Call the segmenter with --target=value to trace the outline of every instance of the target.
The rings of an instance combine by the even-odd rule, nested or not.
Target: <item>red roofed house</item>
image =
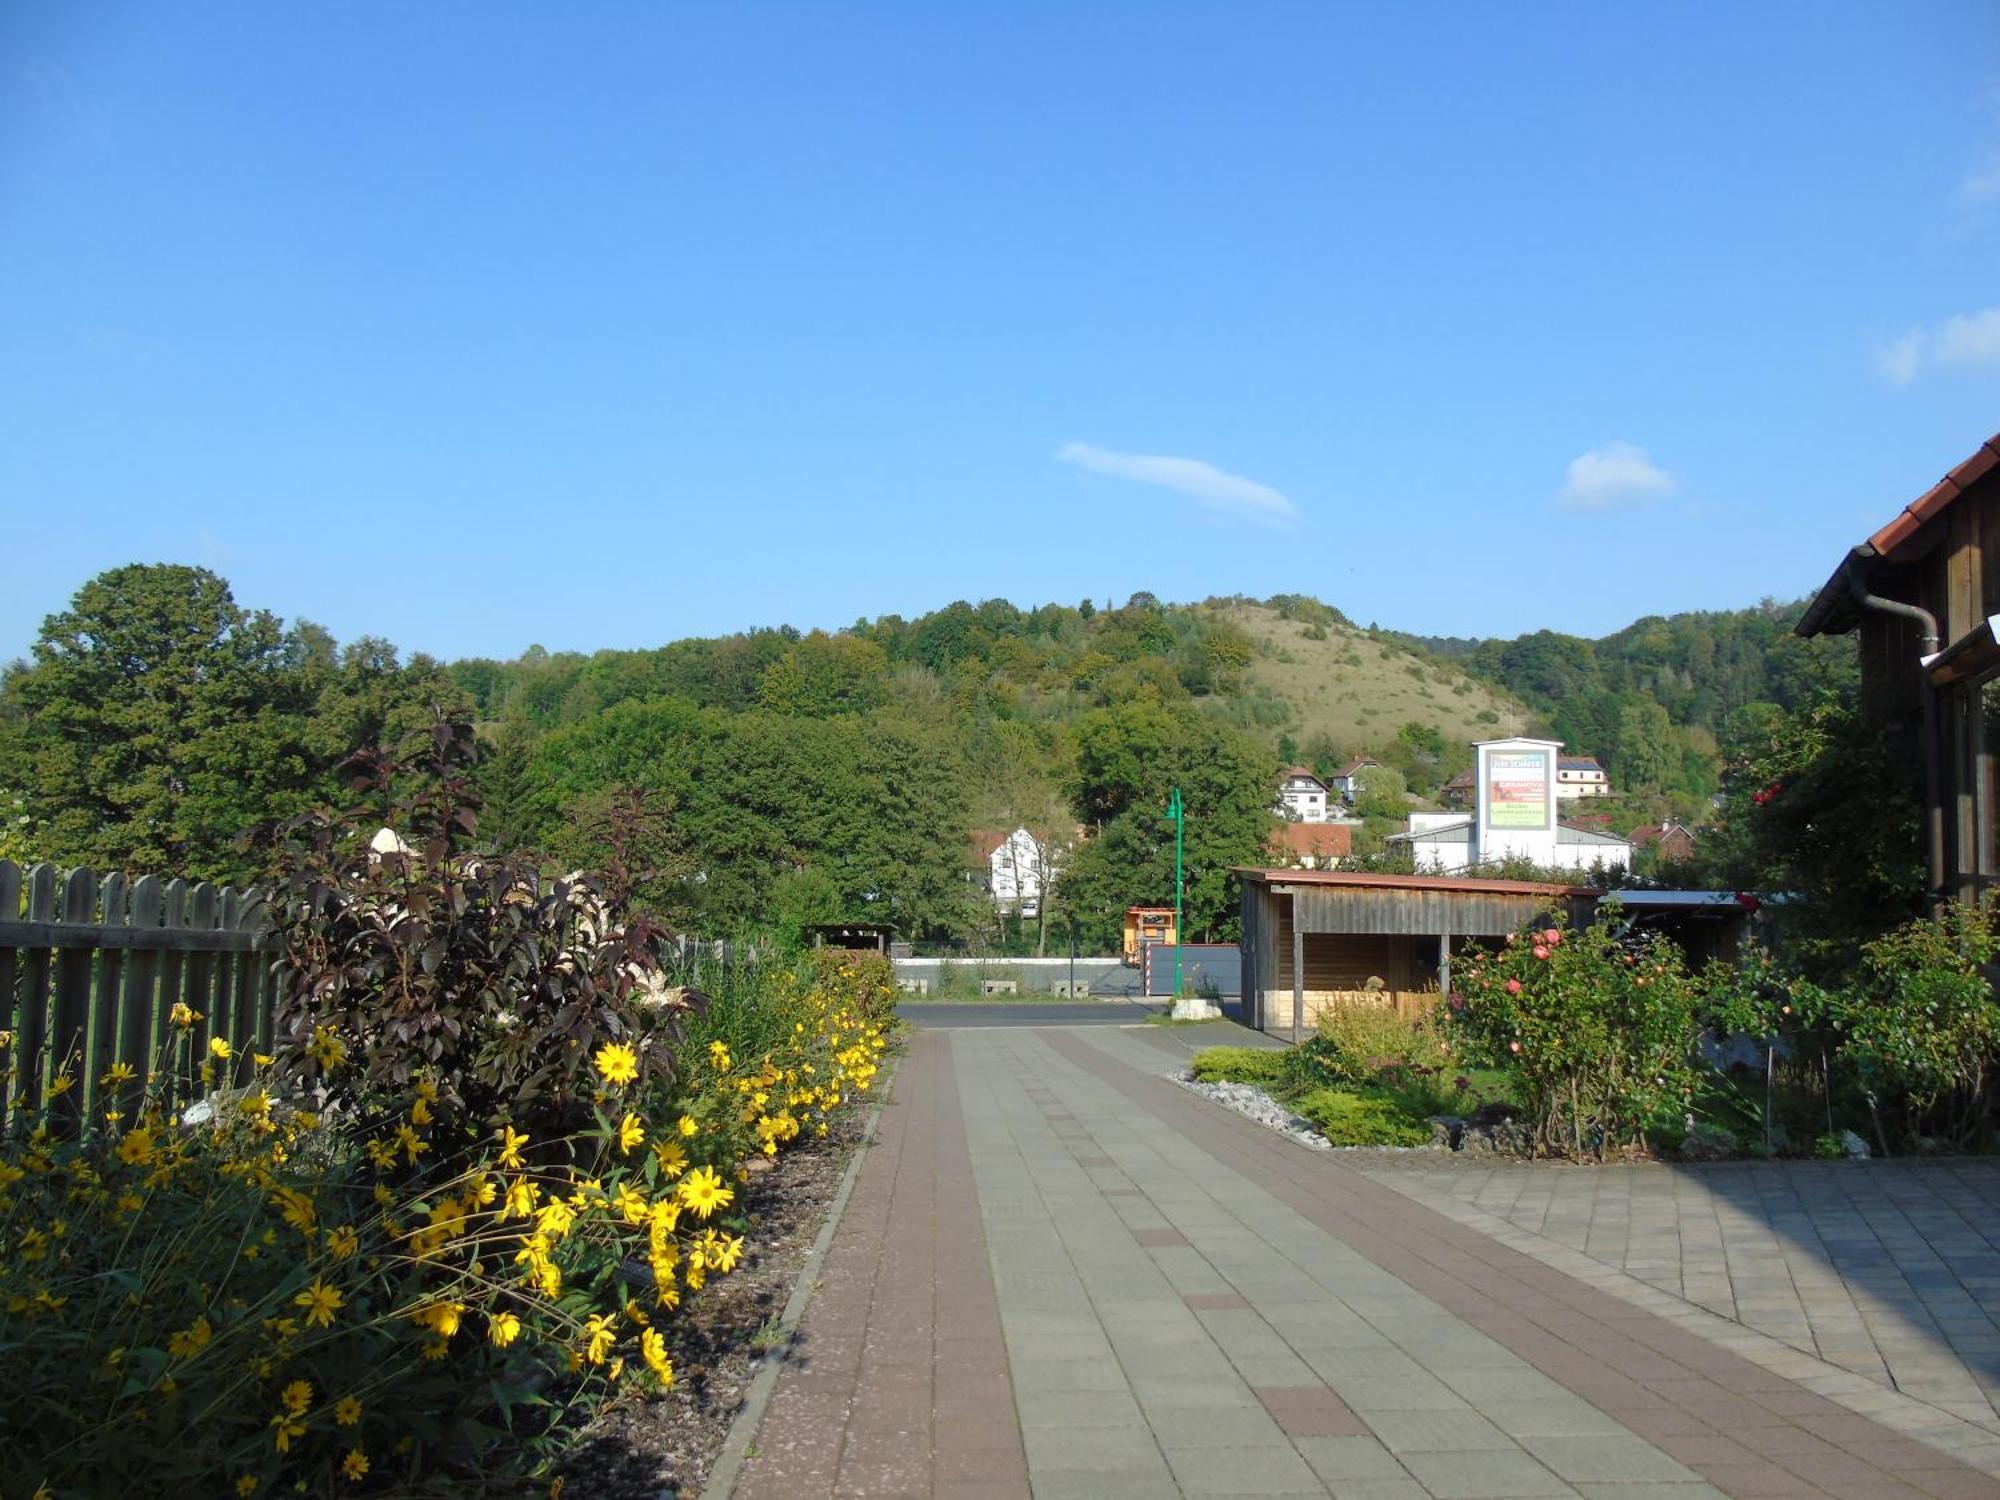
[[[1304,823],[1323,823],[1328,816],[1329,786],[1308,768],[1293,766],[1281,773],[1276,811],[1282,817]]]
[[[1670,818],[1661,824],[1644,826],[1634,829],[1628,837],[1635,852],[1655,848],[1662,863],[1680,863],[1691,859],[1695,851],[1695,837],[1691,829]]]
[[[1305,823],[1287,821],[1273,831],[1268,842],[1274,861],[1286,868],[1332,869],[1352,853],[1352,832],[1354,825],[1350,823]]]

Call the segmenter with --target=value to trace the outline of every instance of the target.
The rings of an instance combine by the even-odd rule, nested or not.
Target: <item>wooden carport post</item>
[[[1292,946],[1293,992],[1292,1041],[1294,1047],[1300,1043],[1301,1037],[1304,985],[1303,931],[1301,927],[1297,893],[1293,894],[1292,901]]]
[[[1447,931],[1439,935],[1439,955],[1437,969],[1440,999],[1448,1002],[1450,994],[1451,946],[1451,934]]]

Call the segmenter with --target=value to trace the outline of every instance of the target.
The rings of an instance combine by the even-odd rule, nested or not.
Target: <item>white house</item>
[[[1409,845],[1417,868],[1440,873],[1466,872],[1519,856],[1544,868],[1588,871],[1595,867],[1631,866],[1633,847],[1627,840],[1562,823],[1557,815],[1558,783],[1556,774],[1560,742],[1530,739],[1510,739],[1477,743],[1473,813],[1413,813],[1407,832],[1391,836],[1389,842]]]
[[[1316,824],[1328,821],[1328,812],[1331,793],[1327,784],[1307,768],[1293,766],[1282,773],[1275,812],[1290,821]]]
[[[1557,796],[1565,800],[1609,795],[1611,791],[1606,771],[1598,760],[1591,756],[1560,756],[1557,765]]]
[[[1356,778],[1363,769],[1379,766],[1380,762],[1371,757],[1361,756],[1351,760],[1337,771],[1328,781],[1328,786],[1344,798],[1351,801],[1357,790]]]
[[[985,864],[987,888],[997,908],[1005,912],[1019,911],[1024,916],[1036,916],[1041,899],[1058,868],[1058,850],[1051,840],[1039,838],[1023,826],[1008,832],[982,832],[973,834],[975,861]]]

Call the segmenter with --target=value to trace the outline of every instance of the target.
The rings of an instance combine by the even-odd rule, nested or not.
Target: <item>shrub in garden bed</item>
[[[1428,1124],[1412,1119],[1388,1099],[1332,1088],[1319,1088],[1307,1092],[1294,1101],[1294,1108],[1321,1129],[1330,1143],[1337,1146],[1409,1146],[1429,1144],[1433,1136]]]
[[[1192,1058],[1191,1067],[1195,1079],[1204,1082],[1229,1081],[1247,1083],[1263,1087],[1282,1084],[1287,1078],[1287,1054],[1283,1049],[1217,1046],[1201,1050]]]
[[[1655,934],[1622,935],[1610,921],[1576,931],[1561,923],[1512,935],[1500,950],[1461,962],[1444,1014],[1449,1038],[1462,1059],[1507,1069],[1538,1153],[1602,1156],[1616,1147],[1645,1145],[1649,1127],[1684,1115],[1704,1066],[1696,1058],[1701,999],[1677,947]]]
[[[279,914],[285,984],[277,1053],[195,1125],[179,1106],[215,1074],[187,1040],[198,1018],[183,1011],[145,1093],[70,1140],[41,1127],[0,1147],[0,1494],[508,1493],[547,1471],[580,1421],[607,1398],[672,1382],[676,1308],[745,1255],[745,1224],[731,1214],[750,1156],[774,1156],[870,1088],[884,1046],[882,976],[809,965],[768,975],[715,1020],[661,971],[661,935],[582,876],[546,883],[531,869],[464,853],[476,821],[460,773],[472,744],[464,725],[442,725],[430,745],[421,794],[395,803],[386,762],[362,767],[415,847],[366,850],[366,824],[315,815],[287,830]]]

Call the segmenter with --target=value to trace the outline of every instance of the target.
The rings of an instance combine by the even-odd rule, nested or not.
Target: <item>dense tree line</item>
[[[275,615],[238,606],[225,582],[205,569],[166,565],[117,568],[86,583],[67,610],[46,619],[28,662],[14,664],[0,680],[0,806],[12,807],[9,843],[17,855],[133,872],[162,871],[215,880],[244,880],[258,871],[260,854],[239,844],[239,834],[340,794],[335,769],[352,748],[397,737],[464,703],[458,684],[435,662],[419,654],[403,662],[389,643],[364,637],[341,649],[324,630],[304,620],[288,628]]]
[[[574,863],[629,859],[648,900],[678,925],[716,933],[773,921],[885,920],[915,940],[954,941],[994,933],[968,852],[971,829],[1029,826],[1068,852],[1033,939],[1045,943],[1051,921],[1093,947],[1111,940],[1125,905],[1172,900],[1172,832],[1161,816],[1175,785],[1188,802],[1189,932],[1226,939],[1236,923],[1230,867],[1264,860],[1279,758],[1332,768],[1364,749],[1391,768],[1369,795],[1373,834],[1396,825],[1408,790],[1427,797],[1469,762],[1469,746],[1410,723],[1373,745],[1292,744],[1247,679],[1259,646],[1217,606],[1170,606],[1137,594],[1119,608],[958,602],[913,620],[887,615],[836,633],[773,628],[636,650],[437,662],[368,637],[339,647],[323,629],[238,605],[224,580],[200,568],[134,565],[90,580],[0,683],[0,851],[98,866],[245,880],[260,858],[236,836],[340,793],[334,769],[351,750],[391,741],[452,711],[479,723],[485,841]],[[1633,819],[1671,804],[1705,812],[1723,766],[1780,716],[1818,702],[1852,678],[1852,651],[1790,636],[1795,605],[1647,619],[1597,642],[1543,631],[1508,641],[1397,641],[1448,657],[1539,709],[1542,729],[1606,759]],[[1265,606],[1309,629],[1348,627],[1338,609],[1290,594]]]

